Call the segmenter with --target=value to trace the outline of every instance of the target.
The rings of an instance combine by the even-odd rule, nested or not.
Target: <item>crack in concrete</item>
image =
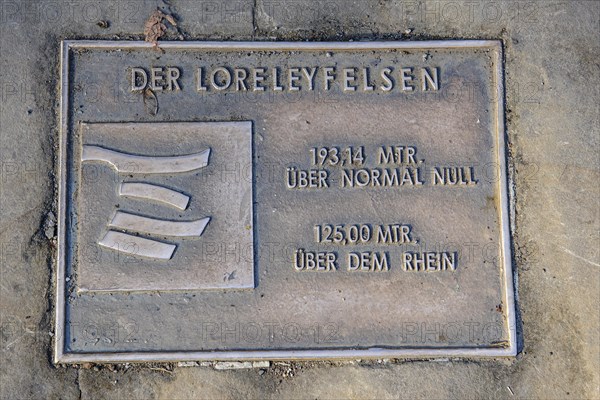
[[[254,0],[253,2],[252,11],[252,21],[253,29],[252,36],[253,40],[255,38],[258,27],[257,26],[257,12],[258,0]]]
[[[77,386],[77,389],[79,393],[78,395],[78,399],[80,400],[83,398],[82,395],[83,392],[82,391],[80,381],[81,374],[81,370],[79,368],[77,371],[77,374],[75,382]]]

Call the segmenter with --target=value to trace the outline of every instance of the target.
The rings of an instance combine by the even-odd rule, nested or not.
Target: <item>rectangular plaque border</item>
[[[292,360],[382,358],[489,357],[509,357],[517,355],[515,297],[513,281],[508,190],[509,186],[507,168],[504,114],[504,99],[503,47],[501,40],[441,40],[419,41],[325,42],[272,42],[206,41],[159,42],[158,47],[166,49],[218,50],[223,51],[254,50],[289,51],[345,51],[405,49],[417,50],[428,49],[464,49],[487,48],[494,52],[494,64],[493,85],[497,90],[495,106],[496,134],[500,172],[498,188],[500,197],[500,217],[502,260],[500,267],[503,271],[503,300],[508,336],[508,345],[504,347],[418,348],[385,347],[334,349],[199,351],[115,352],[82,353],[78,352],[65,352],[66,328],[66,266],[68,255],[66,232],[68,213],[67,193],[69,112],[69,91],[70,49],[82,48],[95,49],[150,49],[156,47],[151,43],[142,41],[62,40],[60,51],[60,117],[58,175],[58,239],[55,276],[56,282],[54,352],[54,364],[64,363],[73,364],[88,362],[107,363],[136,362],[167,362],[212,360]]]

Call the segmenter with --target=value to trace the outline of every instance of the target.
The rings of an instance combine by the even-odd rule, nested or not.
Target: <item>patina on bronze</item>
[[[510,356],[516,354],[514,299],[511,267],[508,188],[505,160],[502,55],[500,41],[458,41],[327,43],[167,42],[154,45],[140,42],[67,41],[62,48],[59,220],[56,310],[55,362],[102,362],[269,359]]]

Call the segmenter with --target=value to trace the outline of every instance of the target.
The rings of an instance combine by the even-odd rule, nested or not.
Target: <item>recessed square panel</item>
[[[174,123],[81,123],[78,150],[75,154],[75,171],[79,172],[77,199],[77,290],[82,291],[178,291],[204,289],[254,288],[252,217],[252,155],[251,144],[252,126],[250,122],[212,122]],[[245,176],[226,172],[237,164],[246,171]]]
[[[516,353],[504,128],[502,49],[500,41],[457,41],[328,43],[182,42],[151,43],[119,41],[65,41],[62,49],[59,232],[57,259],[56,334],[56,362],[140,362],[229,359],[269,359],[510,356]]]

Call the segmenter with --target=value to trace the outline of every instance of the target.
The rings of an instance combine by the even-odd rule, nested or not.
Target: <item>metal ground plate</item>
[[[56,274],[56,362],[125,362],[236,359],[278,359],[509,356],[516,354],[514,296],[512,279],[504,128],[502,47],[499,41],[460,41],[307,43],[303,42],[187,42],[67,41],[62,44],[59,197],[59,237]]]

